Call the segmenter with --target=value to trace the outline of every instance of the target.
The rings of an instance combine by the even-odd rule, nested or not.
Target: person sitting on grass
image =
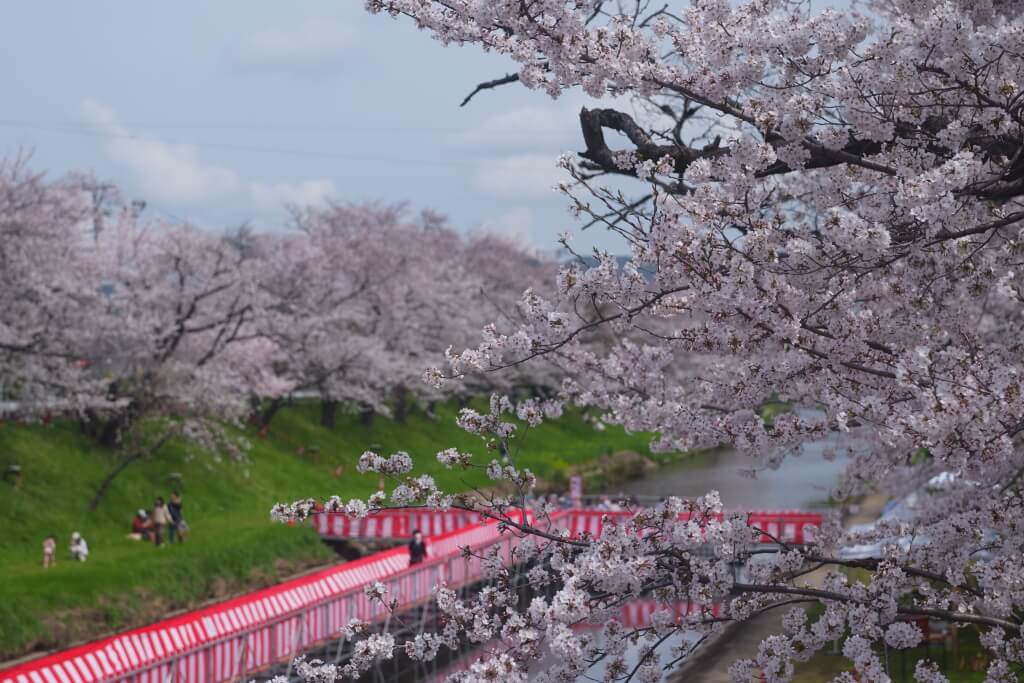
[[[55,536],[49,535],[44,540],[42,544],[43,554],[43,559],[42,561],[44,569],[56,565],[55,557],[56,545],[57,547]]]
[[[85,540],[78,531],[72,532],[69,549],[72,559],[76,561],[85,562],[87,559],[89,552],[88,546]]]
[[[138,540],[151,541],[153,533],[153,523],[148,514],[144,509],[139,509],[132,520],[130,538],[134,540]]]

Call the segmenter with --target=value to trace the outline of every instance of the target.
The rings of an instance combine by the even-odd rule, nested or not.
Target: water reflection
[[[650,625],[651,615],[660,606],[653,600],[635,600],[616,611],[614,617],[629,629],[644,628]],[[421,679],[419,683],[442,683],[448,676],[467,669],[475,662],[487,656],[490,651],[500,651],[501,643],[495,642],[467,652],[457,661],[425,678]],[[692,632],[674,634],[664,640],[658,648],[662,664],[668,664],[672,652],[686,641],[692,645],[700,636]],[[584,633],[593,639],[590,644],[599,649],[605,649],[602,628],[603,624],[586,624],[573,629],[578,633]],[[590,667],[580,681],[602,680],[610,662],[602,659]],[[535,673],[530,680],[535,680],[541,673],[559,662],[550,652],[543,659],[532,667]],[[624,652],[624,661],[628,670],[632,670],[639,662],[640,646],[632,645]],[[675,606],[676,618],[680,619],[686,615],[700,613],[703,608],[695,603],[680,603]],[[717,608],[710,606],[707,610],[717,613]]]

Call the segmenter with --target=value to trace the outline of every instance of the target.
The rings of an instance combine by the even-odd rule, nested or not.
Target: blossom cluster
[[[385,458],[371,451],[365,451],[360,457],[357,464],[357,471],[361,473],[372,472],[391,475],[402,475],[412,471],[413,463],[408,453],[401,451],[393,454]]]

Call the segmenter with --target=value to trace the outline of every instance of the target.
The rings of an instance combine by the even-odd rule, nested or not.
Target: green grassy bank
[[[62,423],[30,426],[0,424],[0,473],[15,464],[23,470],[20,483],[0,481],[0,661],[17,657],[35,650],[61,646],[146,622],[170,612],[275,582],[285,576],[334,559],[310,529],[271,525],[268,512],[274,502],[305,497],[366,495],[377,488],[377,476],[356,474],[355,463],[360,453],[373,443],[384,453],[405,449],[415,457],[420,471],[432,474],[444,488],[487,484],[482,472],[448,472],[433,459],[437,451],[453,446],[476,453],[482,463],[491,459],[480,439],[456,428],[456,406],[439,406],[434,420],[416,412],[402,424],[379,418],[369,425],[340,414],[336,428],[328,430],[318,425],[318,406],[302,405],[280,411],[267,438],[254,437],[248,463],[219,462],[180,443],[170,444],[157,459],[132,464],[116,481],[96,512],[86,510],[95,487],[116,461],[113,455],[80,435],[75,425]],[[518,444],[517,463],[545,478],[558,479],[560,471],[614,451],[633,450],[647,455],[648,435],[630,435],[612,426],[599,433],[574,414],[529,431]],[[162,549],[127,539],[132,514],[140,507],[150,508],[156,495],[166,496],[178,485],[173,475],[178,473],[191,535],[186,543]],[[77,529],[88,539],[91,553],[88,563],[73,563],[67,557],[68,536]],[[44,571],[41,567],[41,541],[50,533],[58,538],[58,566]]]

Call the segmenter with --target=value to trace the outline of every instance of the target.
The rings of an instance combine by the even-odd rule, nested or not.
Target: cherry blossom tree
[[[356,256],[359,244],[350,240],[307,232],[275,237],[264,235],[259,241],[263,263],[260,284],[264,297],[258,324],[262,334],[281,350],[277,374],[289,381],[295,393],[316,392],[323,405],[322,422],[329,425],[333,405],[343,402],[369,406],[376,402],[376,394],[353,376],[354,369],[369,364],[365,356],[372,352],[372,340],[368,333],[374,314],[364,294],[375,283]],[[284,404],[286,396],[271,397],[259,417],[260,426],[267,427],[276,411]]]
[[[100,484],[91,505],[96,506],[119,473],[135,461],[157,455],[172,438],[185,437],[219,456],[241,457],[245,444],[234,425],[257,404],[265,402],[265,422],[288,396],[313,391],[321,401],[324,423],[330,425],[339,406],[400,416],[413,401],[424,403],[451,395],[420,382],[423,366],[442,362],[447,344],[467,345],[476,338],[498,303],[512,307],[521,290],[511,290],[508,269],[500,282],[474,274],[474,268],[495,270],[534,262],[502,242],[468,241],[450,228],[442,216],[429,212],[410,218],[401,206],[363,205],[294,208],[292,232],[259,234],[244,230],[221,236],[186,225],[145,215],[143,202],[125,203],[117,187],[80,173],[53,181],[30,171],[22,158],[0,164],[0,258],[3,262],[0,322],[0,407],[7,418],[76,417],[83,431],[119,454],[119,460]]]
[[[418,221],[406,219],[402,206],[332,204],[325,207],[294,207],[293,212],[294,232],[283,238],[265,236],[267,267],[261,285],[267,296],[261,331],[281,349],[283,361],[278,371],[288,378],[297,392],[314,392],[321,402],[321,423],[331,427],[339,407],[364,413],[404,414],[405,404],[420,395],[439,393],[419,381],[424,365],[444,359],[442,341],[453,336],[466,343],[482,326],[482,322],[471,328],[468,324],[469,301],[465,293],[477,287],[459,261],[463,241],[438,217],[426,213]],[[263,414],[268,418],[281,401],[275,401]],[[408,398],[409,388],[421,390]]]
[[[381,413],[401,419],[411,403],[427,404],[451,396],[420,381],[424,367],[442,362],[448,345],[465,346],[478,338],[481,330],[500,315],[509,330],[526,283],[553,282],[554,263],[508,241],[487,234],[466,239],[450,228],[445,218],[430,211],[412,217],[402,205],[359,204],[293,208],[294,231],[284,237],[260,236],[266,264],[260,282],[266,296],[259,326],[263,335],[280,347],[282,360],[277,370],[299,392],[313,392],[320,399],[322,424],[332,427],[338,406],[367,415]],[[517,381],[523,388],[557,387],[551,371],[539,375],[531,364]],[[486,395],[503,376],[487,375],[482,383],[451,385],[461,397]],[[280,396],[263,409],[264,424],[285,401]]]
[[[279,350],[252,325],[259,303],[256,253],[243,242],[218,236],[191,226],[142,218],[134,207],[119,207],[94,237],[89,280],[105,294],[90,315],[89,325],[78,331],[79,354],[104,381],[108,399],[119,408],[101,415],[87,410],[85,428],[106,446],[117,446],[122,458],[100,484],[91,505],[95,508],[116,476],[133,462],[156,455],[170,439],[182,437],[216,454],[242,458],[245,441],[228,428],[247,414],[250,395],[275,396],[291,388],[273,369]]]
[[[44,417],[52,413],[80,411],[87,407],[99,408],[103,402],[103,387],[91,378],[76,350],[74,330],[79,329],[99,294],[98,287],[81,287],[83,275],[87,271],[86,249],[92,214],[85,194],[86,178],[68,177],[52,181],[29,169],[27,156],[0,161],[0,413],[20,417]]]
[[[0,366],[0,411],[6,418],[31,419],[61,416],[78,419],[84,432],[119,453],[118,463],[100,484],[91,506],[96,506],[115,477],[133,461],[155,455],[172,437],[185,436],[218,453],[240,456],[242,445],[224,427],[241,414],[247,393],[274,394],[288,389],[272,370],[274,347],[253,333],[250,323],[257,306],[253,262],[241,245],[185,225],[142,218],[140,203],[124,204],[117,188],[83,173],[52,180],[28,169],[27,158],[0,161]]]
[[[725,514],[715,493],[691,502],[673,498],[597,539],[563,537],[540,510],[528,525],[509,515],[531,483],[531,474],[493,463],[487,473],[514,484],[520,495],[486,500],[446,495],[422,477],[409,479],[405,462],[368,453],[363,464],[401,479],[389,501],[378,495],[369,504],[462,506],[500,519],[511,532],[531,537],[521,558],[532,562],[531,584],[554,586],[553,598],[539,597],[523,612],[503,590],[511,570],[491,560],[497,588],[464,602],[440,586],[437,605],[450,617],[445,631],[403,645],[410,656],[430,658],[440,646],[499,640],[488,663],[461,675],[463,680],[573,681],[597,661],[608,661],[606,680],[652,681],[691,653],[691,646],[659,648],[671,634],[689,630],[703,643],[723,625],[769,611],[785,612],[782,630],[764,641],[756,658],[731,665],[733,680],[789,681],[798,666],[838,637],[859,681],[889,681],[879,648],[916,646],[923,634],[905,619],[931,616],[976,629],[990,657],[986,681],[1017,681],[1024,662],[1020,432],[1024,431],[1021,229],[1024,211],[1024,24],[1017,3],[994,0],[866,0],[860,10],[813,9],[811,3],[776,0],[611,3],[594,0],[368,0],[369,11],[408,17],[444,44],[473,44],[517,61],[518,73],[478,86],[478,91],[516,81],[554,97],[577,87],[594,98],[632,98],[632,107],[584,108],[580,113],[581,153],[561,158],[575,180],[563,187],[576,214],[622,234],[632,257],[622,268],[610,254],[562,269],[554,297],[526,296],[521,307],[529,319],[512,332],[489,330],[477,347],[451,355],[449,367],[428,373],[435,382],[547,359],[573,373],[559,398],[603,410],[607,421],[658,434],[656,448],[685,449],[729,443],[750,457],[750,470],[776,466],[799,445],[837,431],[857,436],[836,499],[876,490],[899,495],[938,478],[945,483],[922,492],[909,519],[881,522],[868,532],[850,532],[831,522],[808,547],[786,546],[754,563],[745,551],[752,535],[741,516]],[[665,610],[648,629],[633,631],[608,618],[608,609],[638,595],[653,595],[667,606],[676,600],[721,601],[723,611],[676,620]],[[508,440],[516,430],[501,418],[509,409],[536,422],[546,408],[496,399],[487,415],[466,411],[459,423],[490,440]],[[323,676],[353,675],[399,644],[374,634],[345,670],[317,669]],[[812,410],[783,414],[767,424],[751,409],[772,396]],[[848,561],[840,550],[849,543],[881,541],[879,557]],[[570,627],[606,619],[603,646]],[[619,341],[607,350],[588,348],[586,338],[607,328]],[[923,662],[914,673],[919,681],[946,681],[936,666]],[[478,466],[462,454],[445,451],[437,457],[450,466]],[[628,668],[621,654],[629,642],[641,645],[638,665]],[[612,177],[638,181],[634,197],[606,182]],[[309,501],[276,509],[283,518],[304,515]],[[338,509],[366,515],[367,504],[331,502]],[[555,664],[532,672],[543,653],[556,654]],[[825,573],[815,586],[803,578],[814,567]],[[734,562],[748,562],[743,581],[733,575]],[[818,617],[801,609],[811,602],[823,606]]]

